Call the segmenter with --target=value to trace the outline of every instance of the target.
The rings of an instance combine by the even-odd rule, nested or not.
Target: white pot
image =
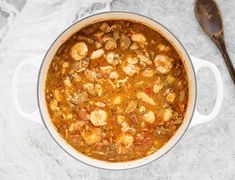
[[[28,119],[39,122],[43,122],[51,135],[60,146],[69,154],[76,159],[92,166],[107,169],[126,169],[138,167],[144,165],[157,159],[164,155],[178,142],[189,127],[212,120],[219,112],[223,98],[223,85],[220,73],[217,67],[211,63],[188,55],[188,54],[177,38],[167,29],[159,23],[149,18],[137,14],[126,12],[105,12],[85,18],[74,24],[65,30],[54,42],[45,56],[43,62],[28,60],[21,62],[17,67],[13,76],[12,83],[12,93],[14,102],[16,109],[20,115]],[[187,109],[183,123],[179,128],[176,133],[161,149],[149,156],[137,160],[126,162],[119,162],[117,163],[104,161],[93,159],[77,151],[62,138],[57,132],[51,120],[50,119],[46,104],[44,91],[47,72],[52,59],[60,45],[64,42],[76,32],[85,26],[86,26],[95,22],[113,19],[118,19],[129,20],[139,22],[155,29],[166,37],[174,45],[181,55],[187,72],[189,83],[189,97]],[[20,80],[18,78],[22,68],[27,64],[35,65],[39,70],[39,64],[41,64],[39,72],[37,89],[38,101],[38,106],[39,110],[29,114],[23,111],[19,103],[17,95],[17,84]],[[197,97],[197,85],[195,73],[202,67],[207,67],[211,69],[214,75],[217,86],[217,93],[215,105],[211,113],[207,115],[202,115],[195,109]],[[41,119],[39,115],[39,111],[41,115]]]

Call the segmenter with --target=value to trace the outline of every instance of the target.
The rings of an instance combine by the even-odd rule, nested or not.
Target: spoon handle
[[[232,79],[235,85],[235,70],[232,62],[227,51],[225,44],[225,42],[220,40],[219,43],[217,40],[217,43],[216,43],[222,54],[228,69]]]

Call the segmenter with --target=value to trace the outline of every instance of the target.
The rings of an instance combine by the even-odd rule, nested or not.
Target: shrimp
[[[146,43],[146,37],[141,33],[135,33],[137,34],[133,34],[131,37],[131,40],[137,42],[144,44]]]
[[[130,127],[124,116],[120,115],[118,115],[117,118],[117,122],[120,126],[121,124],[121,130],[122,132],[126,132],[130,130],[133,131],[135,131],[135,129]]]
[[[106,59],[109,64],[113,65],[117,65],[121,63],[121,59],[120,59],[119,55],[112,52],[110,52],[106,54]]]
[[[118,154],[123,154],[127,153],[129,149],[130,149],[134,142],[134,139],[132,135],[126,134],[122,134],[121,136],[117,138],[117,148],[118,146],[117,150]]]
[[[126,113],[130,113],[134,111],[137,107],[137,101],[135,100],[131,100],[128,104],[128,105],[125,111]]]
[[[145,55],[138,53],[137,54],[139,55],[137,55],[140,60],[140,64],[145,67],[147,65],[145,64],[150,65],[152,64],[152,61]]]
[[[95,129],[97,128],[93,129],[87,132],[81,132],[81,135],[82,137],[88,145],[91,145],[95,143],[100,141],[101,139],[101,133],[100,129]]]
[[[161,80],[159,76],[154,84],[153,89],[154,94],[155,93],[157,93],[163,88],[164,84]]]
[[[127,61],[129,64],[133,64],[133,65],[138,63],[139,59],[137,57],[133,57],[129,56],[128,58],[127,56]]]
[[[112,38],[108,40],[105,44],[105,49],[109,51],[109,50],[113,50],[117,48],[117,44],[115,40]]]
[[[148,112],[143,115],[143,119],[147,122],[149,123],[153,123],[155,120],[155,116],[153,112],[151,111]]]
[[[114,71],[110,73],[109,78],[112,79],[118,79],[119,78],[119,74],[115,71]]]
[[[75,46],[74,44],[70,50],[70,54],[73,59],[78,61],[81,60],[86,57],[87,53],[88,53],[88,49],[87,45],[83,42],[79,42],[75,44]]]
[[[165,55],[157,55],[154,60],[154,62],[157,72],[162,73],[160,74],[165,74],[169,72],[171,70],[172,66],[173,59]]]
[[[104,50],[103,49],[99,49],[97,50],[92,52],[91,56],[90,54],[90,59],[93,59],[91,60],[96,59],[97,59],[101,57],[104,53]]]
[[[106,125],[107,121],[106,123],[107,117],[107,113],[103,110],[100,109],[92,111],[89,117],[90,120],[94,126],[101,126]]]
[[[169,108],[168,108],[164,110],[163,117],[164,121],[166,121],[170,120],[173,115],[172,110]]]
[[[143,92],[137,92],[137,99],[138,99],[151,105],[155,105],[156,104],[154,100],[145,93]]]
[[[134,76],[135,74],[139,73],[140,69],[138,66],[135,66],[131,64],[129,64],[127,65],[122,67],[122,69],[125,73],[126,74],[130,76]]]
[[[163,51],[168,52],[170,49],[170,47],[166,45],[160,44],[156,47],[160,50],[158,51]]]
[[[149,68],[145,70],[144,70],[142,74],[144,77],[153,77],[154,73],[154,70]]]
[[[101,70],[103,74],[108,75],[112,72],[113,68],[112,66],[101,66],[100,69]]]

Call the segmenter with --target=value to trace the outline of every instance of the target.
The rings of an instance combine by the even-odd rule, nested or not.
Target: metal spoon
[[[217,4],[214,0],[196,0],[195,3],[195,14],[199,23],[202,28],[207,34],[214,42],[220,50],[224,58],[226,64],[229,70],[231,76],[234,83],[235,85],[235,71],[226,48],[224,37],[223,27],[221,15],[219,8]]]

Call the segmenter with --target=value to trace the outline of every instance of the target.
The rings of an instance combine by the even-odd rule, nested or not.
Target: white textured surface
[[[235,89],[219,52],[209,39],[201,30],[194,16],[193,7],[193,0],[167,0],[144,0],[140,1],[126,0],[105,1],[99,0],[68,1],[54,0],[43,0],[39,2],[35,0],[28,0],[23,8],[23,1],[18,1],[0,0],[0,50],[0,174],[0,179],[92,179],[102,179],[106,180],[119,179],[137,180],[150,179],[204,179],[234,179],[235,173]],[[10,90],[10,82],[15,68],[19,62],[25,59],[43,55],[55,37],[66,27],[82,17],[101,11],[109,10],[122,10],[140,13],[148,16],[160,22],[169,28],[179,39],[191,54],[215,63],[222,73],[223,77],[225,92],[223,107],[220,114],[212,122],[194,127],[188,131],[180,142],[164,157],[144,167],[126,171],[110,171],[97,169],[83,164],[75,160],[68,155],[54,142],[45,128],[40,125],[21,118],[16,112],[12,102]],[[207,113],[212,109],[215,95],[213,78],[207,69],[201,71],[199,78],[199,101],[198,110]],[[231,57],[235,65],[235,31],[234,14],[235,1],[228,1],[220,0],[219,4],[224,18],[226,40]],[[24,93],[23,99],[27,105],[34,106],[32,91],[25,86],[21,88]],[[32,68],[25,77],[32,76],[33,72]],[[7,16],[10,24],[5,26]],[[10,6],[7,2],[11,2],[14,6]]]

